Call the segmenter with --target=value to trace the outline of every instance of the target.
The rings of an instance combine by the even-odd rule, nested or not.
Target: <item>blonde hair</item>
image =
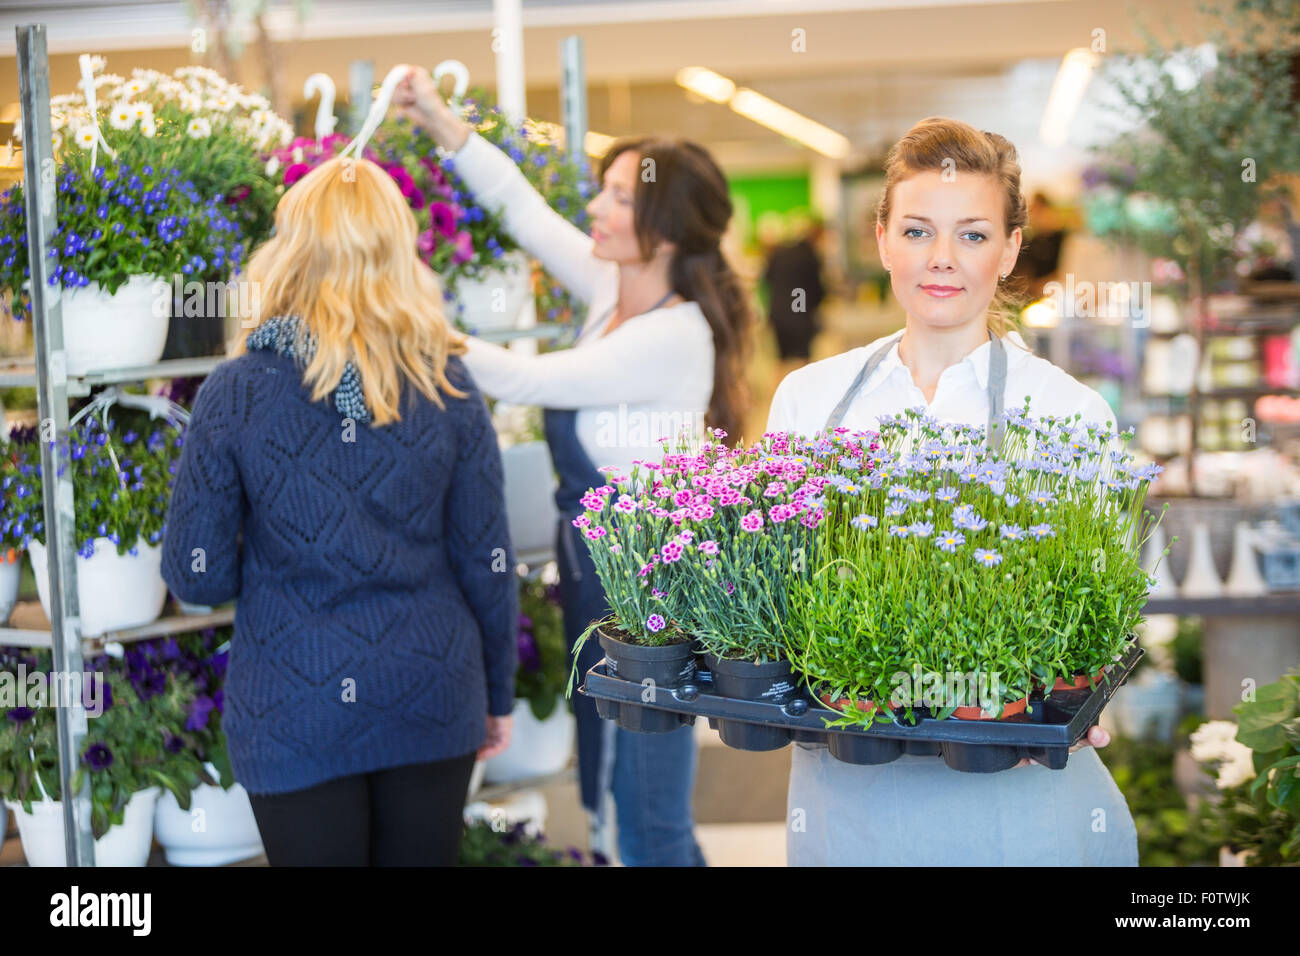
[[[448,356],[466,353],[465,338],[449,326],[442,311],[442,287],[436,275],[417,255],[417,223],[398,187],[386,172],[368,160],[336,157],[315,168],[285,192],[276,208],[274,233],[249,260],[246,279],[258,293],[245,299],[245,329],[257,327],[267,316],[296,315],[316,341],[315,354],[303,372],[303,382],[312,388],[312,401],[321,401],[339,385],[347,361],[355,363],[374,427],[400,420],[399,401],[406,381],[445,410],[439,389],[461,399],[467,395],[452,386],[445,373]],[[245,331],[228,348],[231,356],[246,352]]]
[[[1023,228],[1027,221],[1027,206],[1020,187],[1021,172],[1016,149],[1005,137],[995,133],[980,131],[961,121],[940,117],[929,117],[915,124],[890,150],[886,157],[884,189],[877,211],[877,223],[887,227],[892,210],[893,189],[899,182],[919,172],[952,170],[994,176],[1003,193],[1007,237],[1018,227]],[[987,313],[989,329],[999,337],[1018,325],[1018,317],[1024,296],[1023,283],[1010,277],[1007,282],[999,285]]]

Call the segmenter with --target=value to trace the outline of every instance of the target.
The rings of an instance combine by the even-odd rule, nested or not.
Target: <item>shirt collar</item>
[[[986,341],[971,352],[959,363],[969,365],[981,390],[987,389],[990,365],[991,341]],[[886,380],[896,369],[903,368],[910,381],[910,372],[907,372],[900,358],[898,342],[895,341],[887,354],[881,361],[879,382]],[[1015,364],[1024,345],[1024,341],[1016,331],[1012,330],[1004,337],[1003,342],[1007,357],[1009,369]]]

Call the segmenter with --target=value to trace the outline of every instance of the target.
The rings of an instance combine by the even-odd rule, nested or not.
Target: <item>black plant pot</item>
[[[759,663],[743,660],[729,660],[705,653],[705,665],[713,675],[712,692],[720,697],[783,704],[798,694],[798,689],[791,665],[786,661]],[[736,749],[755,751],[779,750],[791,741],[792,733],[788,729],[723,719],[716,722],[717,730],[723,743]]]
[[[216,289],[216,284],[226,282],[222,277],[186,277],[186,281],[196,281],[202,285],[202,293],[192,287],[187,293],[182,282],[179,289],[173,281],[170,316],[163,360],[210,356],[224,352],[226,319],[222,307],[227,292]]]
[[[602,629],[597,629],[599,642],[606,655],[606,671],[609,676],[646,685],[642,696],[651,695],[646,703],[652,703],[654,695],[675,689],[693,681],[696,673],[695,651],[692,642],[687,641],[661,646],[648,646],[624,642],[608,634]],[[625,702],[610,705],[609,713],[601,713],[602,717],[613,719],[622,729],[644,733],[666,733],[694,720],[677,713]]]

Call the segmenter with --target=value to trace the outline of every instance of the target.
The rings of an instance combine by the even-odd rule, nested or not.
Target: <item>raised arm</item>
[[[588,303],[599,281],[613,265],[591,256],[592,239],[554,210],[528,181],[512,159],[478,134],[447,107],[427,70],[410,66],[407,77],[395,88],[393,101],[407,118],[428,130],[443,150],[454,151],[449,164],[481,205],[502,214],[506,230],[521,248],[540,261],[566,288]]]

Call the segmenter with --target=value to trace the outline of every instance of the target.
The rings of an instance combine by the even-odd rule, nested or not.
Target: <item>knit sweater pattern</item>
[[[506,518],[501,455],[483,397],[459,357],[448,358],[446,377],[467,399],[442,393],[445,411],[407,384],[400,421],[374,428],[343,416],[331,401],[313,402],[293,356],[252,350],[217,367],[198,390],[173,488],[163,544],[163,577],[176,597],[212,606],[238,598],[224,697],[223,726],[236,779],[252,794],[289,792],[344,776],[464,755],[484,742],[487,716],[512,713],[517,658],[518,590]]]

